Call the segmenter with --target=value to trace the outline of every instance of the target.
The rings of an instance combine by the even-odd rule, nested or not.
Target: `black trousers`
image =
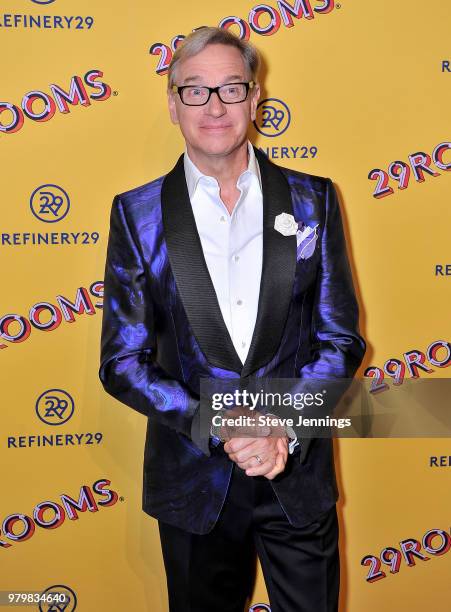
[[[336,612],[338,608],[339,579],[338,523],[335,506],[306,527],[296,528],[290,524],[268,480],[264,476],[250,477],[234,463],[230,486],[220,515],[212,531],[204,535],[193,534],[159,521],[160,538],[167,579],[170,612],[243,612],[248,609],[255,576],[256,564],[255,551],[259,557],[269,597],[272,612]]]

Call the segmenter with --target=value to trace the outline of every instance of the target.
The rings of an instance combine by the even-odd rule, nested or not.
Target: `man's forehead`
[[[184,84],[191,82],[195,83],[203,81],[206,79],[220,80],[224,82],[231,80],[245,80],[245,67],[243,58],[240,53],[236,48],[223,45],[210,45],[195,55],[182,60],[179,65],[178,69],[179,79]]]

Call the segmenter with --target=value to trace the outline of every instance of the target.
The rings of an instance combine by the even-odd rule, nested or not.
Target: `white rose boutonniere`
[[[281,213],[275,217],[274,228],[278,231],[285,236],[295,235],[298,230],[298,224],[294,219],[293,215],[286,213]]]
[[[318,237],[317,230],[318,224],[313,227],[308,226],[302,221],[297,222],[293,216],[293,215],[286,213],[281,213],[275,217],[274,229],[275,229],[285,236],[296,235],[297,247],[297,261],[311,257],[315,249],[316,243]]]

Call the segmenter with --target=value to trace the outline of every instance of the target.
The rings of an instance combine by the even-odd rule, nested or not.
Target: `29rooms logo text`
[[[334,0],[295,0],[291,3],[286,0],[278,0],[275,7],[268,4],[258,4],[251,9],[248,15],[247,20],[237,16],[227,16],[218,23],[219,27],[225,29],[234,28],[242,40],[249,40],[252,31],[258,35],[268,36],[276,33],[282,25],[287,28],[292,28],[295,24],[294,19],[313,20],[317,15],[327,14],[334,10],[335,6]],[[160,57],[155,72],[159,75],[166,75],[174,52],[185,36],[180,34],[173,37],[169,45],[159,42],[152,44],[149,50],[149,54]]]
[[[402,565],[410,568],[416,565],[420,562],[428,561],[432,558],[442,556],[451,550],[451,534],[445,530],[434,528],[426,532],[421,540],[413,538],[408,538],[399,542],[399,548],[389,546],[384,548],[381,552],[379,556],[371,555],[365,555],[361,561],[361,565],[369,567],[366,579],[367,583],[374,583],[388,576],[381,568],[382,565],[389,569],[391,575],[399,573]]]
[[[74,301],[60,295],[56,296],[57,305],[50,302],[42,301],[35,304],[31,307],[27,317],[17,313],[10,313],[0,317],[0,349],[6,349],[10,345],[5,343],[18,344],[23,342],[30,337],[32,329],[48,332],[57,329],[63,321],[73,324],[76,320],[75,315],[85,314],[90,315],[96,314],[97,309],[103,309],[103,281],[95,281],[89,288],[81,287],[77,289]],[[91,296],[102,299],[100,301],[92,301]]]
[[[118,494],[108,487],[112,482],[107,479],[98,479],[92,486],[82,485],[81,489],[77,500],[64,493],[59,496],[60,503],[48,500],[38,503],[28,515],[21,512],[8,515],[1,524],[0,535],[0,549],[10,548],[13,544],[28,540],[34,535],[37,526],[45,530],[58,528],[63,524],[66,518],[73,521],[79,520],[79,512],[85,513],[87,511],[95,513],[102,507],[110,507],[116,504],[119,498]],[[96,502],[94,493],[100,497]]]
[[[370,171],[368,175],[368,180],[377,181],[373,194],[373,198],[380,199],[388,196],[394,194],[394,190],[389,184],[391,179],[393,184],[397,184],[398,190],[406,190],[412,182],[412,179],[419,183],[425,182],[426,174],[434,178],[439,176],[444,172],[451,170],[451,162],[449,159],[449,151],[451,148],[451,142],[445,141],[438,144],[433,150],[431,154],[421,151],[416,152],[408,155],[408,161],[396,160],[389,164],[387,171],[379,168],[375,168]],[[448,153],[448,159],[445,161],[445,153]]]
[[[420,371],[423,375],[433,373],[435,368],[445,368],[451,366],[451,343],[442,339],[432,342],[425,351],[414,349],[404,352],[402,358],[393,357],[386,360],[383,367],[370,366],[364,371],[364,376],[372,379],[370,390],[371,393],[378,393],[386,391],[391,388],[384,380],[385,376],[389,377],[396,386],[402,385],[406,377],[415,379],[420,377]]]
[[[26,118],[36,122],[47,122],[56,115],[57,110],[62,114],[69,114],[71,106],[80,105],[85,108],[91,105],[91,101],[104,101],[111,97],[112,90],[108,84],[100,80],[103,76],[103,71],[94,69],[85,73],[83,77],[73,76],[68,87],[64,88],[55,84],[49,84],[50,93],[37,90],[28,91],[23,97],[20,105],[9,102],[0,102],[0,132],[11,134],[18,132],[23,126]]]

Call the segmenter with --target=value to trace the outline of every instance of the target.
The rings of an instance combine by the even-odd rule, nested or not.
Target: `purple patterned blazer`
[[[330,179],[282,168],[274,164],[255,148],[262,180],[264,216],[263,243],[263,264],[257,317],[250,350],[243,366],[225,325],[203,254],[187,190],[182,155],[173,169],[165,176],[115,197],[112,207],[104,283],[104,303],[99,376],[106,392],[148,418],[143,470],[143,510],[151,516],[194,533],[203,534],[211,531],[222,508],[234,463],[209,440],[200,438],[199,417],[200,378],[204,377],[225,378],[271,377],[304,379],[353,377],[365,354],[365,343],[358,330],[358,312],[336,193]],[[304,439],[288,459],[285,471],[270,482],[291,524],[304,526],[331,507],[338,498],[331,439],[322,438]],[[274,229],[274,217],[284,211],[312,227],[318,224],[316,248],[310,258],[297,260],[296,236],[284,236]]]

